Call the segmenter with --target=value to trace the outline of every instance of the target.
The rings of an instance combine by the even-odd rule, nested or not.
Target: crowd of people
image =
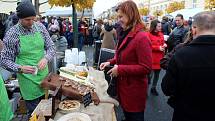
[[[188,21],[185,21],[182,14],[178,14],[172,21],[165,16],[163,17],[161,22],[156,19],[151,20],[148,25],[144,27],[144,25],[140,19],[137,7],[133,1],[125,1],[118,6],[116,11],[117,11],[118,18],[121,28],[117,30],[118,36],[115,57],[100,65],[101,71],[110,65],[114,67],[108,72],[111,76],[116,78],[117,94],[117,98],[121,105],[124,112],[126,121],[144,121],[144,114],[146,102],[148,84],[150,84],[152,77],[152,72],[154,77],[152,83],[152,87],[150,91],[155,96],[160,95],[156,89],[160,71],[162,68],[166,70],[166,74],[162,80],[162,89],[165,95],[169,96],[168,103],[174,110],[172,121],[213,121],[214,105],[213,100],[215,96],[212,92],[214,83],[213,78],[213,73],[215,73],[214,65],[215,65],[213,54],[215,54],[214,48],[215,36],[215,12],[213,11],[203,12],[199,13],[192,18],[190,17]],[[164,40],[164,35],[168,35],[168,39]]]
[[[174,110],[172,121],[215,121],[213,116],[215,105],[215,95],[213,92],[214,81],[213,80],[213,75],[215,72],[215,59],[213,56],[215,53],[215,12],[211,11],[199,13],[192,18],[190,17],[188,21],[184,20],[183,15],[179,13],[172,21],[165,15],[161,21],[154,19],[150,20],[148,26],[143,22],[138,10],[137,5],[132,1],[125,1],[117,6],[116,10],[118,18],[116,23],[112,20],[94,20],[94,26],[86,19],[79,20],[78,25],[78,37],[79,51],[84,44],[93,45],[95,40],[102,40],[101,48],[106,48],[116,50],[114,58],[100,64],[101,71],[110,66],[114,67],[106,73],[115,78],[116,89],[117,97],[115,97],[119,102],[123,110],[125,117],[125,121],[144,121],[144,114],[146,105],[148,86],[152,83],[150,91],[153,96],[158,96],[157,86],[161,69],[167,70],[161,84],[162,90],[166,96],[169,96],[168,103]],[[66,37],[68,48],[73,48],[73,29],[72,22],[67,18],[50,17],[50,22],[46,22],[47,18],[45,17],[36,16],[35,7],[29,2],[25,1],[19,3],[15,14],[11,14],[5,25],[0,22],[4,29],[0,30],[0,36],[3,41],[0,41],[1,59],[0,63],[3,68],[16,73],[19,80],[20,89],[22,96],[26,103],[29,117],[42,98],[44,98],[44,90],[39,86],[41,82],[48,74],[48,64],[54,56],[56,51],[52,37],[53,35]],[[9,103],[5,87],[2,79],[0,77],[0,120],[8,121],[12,119],[13,115]]]

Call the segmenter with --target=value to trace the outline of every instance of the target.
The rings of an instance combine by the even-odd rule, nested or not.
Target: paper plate
[[[92,121],[88,115],[84,113],[80,113],[76,112],[74,113],[70,113],[61,117],[61,118],[56,121]]]

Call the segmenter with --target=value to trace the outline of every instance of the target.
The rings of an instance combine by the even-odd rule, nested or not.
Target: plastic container
[[[79,65],[80,65],[84,62],[86,62],[86,55],[84,51],[80,51],[79,54],[78,59],[79,57],[78,61],[79,59]]]

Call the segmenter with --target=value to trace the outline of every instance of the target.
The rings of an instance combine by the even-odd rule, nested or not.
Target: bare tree
[[[34,2],[37,15],[41,14],[39,12],[40,5],[42,5],[48,3],[48,0],[44,2],[41,2],[40,4],[39,0],[35,0]]]
[[[17,3],[17,0],[11,1],[4,0],[0,0],[0,2],[4,2],[11,3]]]

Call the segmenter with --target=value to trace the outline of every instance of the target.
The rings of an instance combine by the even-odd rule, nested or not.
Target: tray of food
[[[76,100],[83,101],[83,97],[87,94],[91,93],[93,101],[97,104],[99,103],[99,99],[96,93],[95,91],[94,93],[94,87],[91,87],[93,86],[83,84],[77,81],[72,80],[58,75],[59,74],[55,74],[51,73],[42,81],[41,86],[42,88],[51,90],[55,91],[56,88],[60,86],[58,85],[62,85],[62,94],[66,96],[72,98],[70,99]]]
[[[61,67],[59,71],[60,72],[60,76],[76,81],[85,85],[93,86],[93,84],[91,84],[87,77],[88,77],[88,70],[83,67],[82,68],[83,69],[75,69],[77,68],[81,68],[81,67],[72,68],[66,67]]]
[[[65,100],[61,102],[60,101],[59,108],[61,112],[66,113],[76,112],[80,110],[80,106],[81,106],[80,102],[76,100]]]

